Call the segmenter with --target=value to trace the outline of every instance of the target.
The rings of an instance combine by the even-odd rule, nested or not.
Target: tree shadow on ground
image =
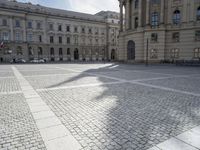
[[[75,88],[64,90],[65,94],[61,95],[59,101],[60,104],[65,113],[59,111],[59,107],[53,106],[57,103],[55,99],[51,99],[50,103],[52,108],[61,119],[61,120],[83,147],[84,150],[89,149],[96,150],[94,149],[129,150],[146,150],[168,139],[192,128],[200,124],[200,98],[159,89],[151,88],[126,82],[127,83],[106,84],[106,83],[103,77],[98,77],[99,81],[102,85],[93,87]],[[90,73],[97,74],[101,71],[112,71],[112,66],[108,66],[100,69],[89,69],[70,79],[52,86],[50,87],[55,87],[64,84],[75,81],[92,74],[87,74]],[[117,75],[119,66],[113,69]]]

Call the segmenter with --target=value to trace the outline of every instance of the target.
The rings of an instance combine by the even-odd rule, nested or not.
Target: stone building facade
[[[146,60],[153,62],[158,62],[162,60],[167,60],[171,61],[178,60],[198,60],[200,57],[200,0],[119,0],[120,12],[120,25],[119,48],[119,60],[124,60],[132,62],[143,62]],[[125,13],[125,18],[123,14],[123,13]]]
[[[4,63],[14,59],[22,58],[28,61],[34,59],[44,59],[48,61],[72,61],[77,60],[84,61],[99,60],[97,61],[105,60],[118,59],[118,46],[119,22],[119,14],[114,12],[105,11],[100,12],[94,15],[87,14],[63,10],[55,9],[29,3],[22,3],[14,1],[0,0],[0,38],[3,45],[0,50],[0,58]]]

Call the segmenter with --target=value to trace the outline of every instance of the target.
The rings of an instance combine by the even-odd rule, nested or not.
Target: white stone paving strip
[[[35,90],[38,91],[50,91],[54,90],[67,89],[77,88],[86,87],[93,87],[97,86],[110,85],[123,83],[127,83],[123,81],[115,81],[115,82],[101,83],[87,84],[80,85],[70,86],[57,87],[53,88],[38,89]]]
[[[200,150],[200,126],[198,126],[181,134],[175,137],[173,137],[166,141],[155,146],[155,147],[148,149],[149,150]]]
[[[14,91],[10,92],[0,92],[0,95],[4,95],[17,94],[21,94],[23,92],[21,91]]]
[[[77,141],[71,134],[68,130],[61,122],[58,118],[51,110],[48,106],[41,98],[38,94],[32,87],[29,83],[16,68],[17,67],[12,67],[14,73],[20,84],[23,93],[29,106],[34,119],[39,130],[43,140],[46,146],[47,150],[77,150],[82,149],[80,145]]]

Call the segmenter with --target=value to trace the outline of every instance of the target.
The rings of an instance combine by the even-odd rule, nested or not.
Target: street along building
[[[118,49],[117,49],[119,33],[119,13],[107,11],[103,11],[93,15],[64,10],[55,9],[29,3],[21,3],[14,0],[0,0],[0,38],[2,44],[0,50],[0,60],[4,62],[8,62],[14,59],[22,58],[28,61],[38,58],[39,59],[44,59],[48,61],[89,61],[114,60],[118,60]]]
[[[196,60],[200,59],[200,0],[118,0],[120,8],[120,25],[119,48],[119,60],[127,61],[132,62],[143,62],[147,60],[151,62],[159,62],[162,60],[167,60],[171,61],[178,60]],[[125,13],[125,18],[123,14],[123,13]]]

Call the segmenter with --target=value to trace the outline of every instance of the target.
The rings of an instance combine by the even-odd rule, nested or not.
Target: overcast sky
[[[115,11],[119,12],[119,7],[118,0],[17,0],[20,2],[30,2],[35,4],[39,4],[44,6],[57,8],[62,9],[69,10],[86,13],[94,14],[102,10],[106,10]]]

